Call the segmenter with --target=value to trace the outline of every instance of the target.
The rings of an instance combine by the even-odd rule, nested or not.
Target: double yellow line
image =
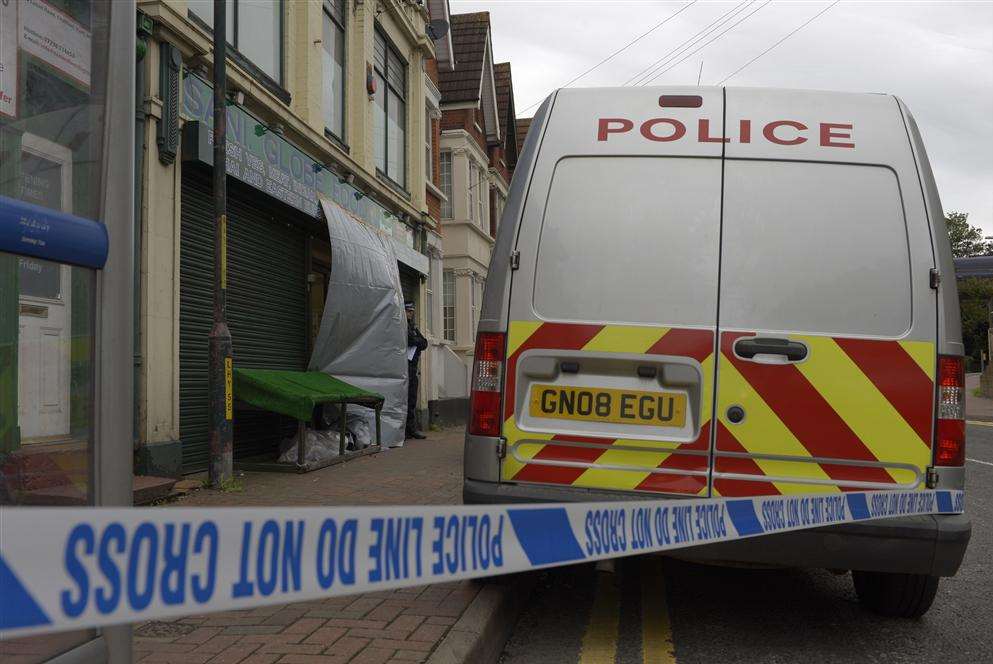
[[[627,564],[636,565],[641,592],[641,608],[642,664],[675,664],[676,661],[665,591],[664,575],[660,556],[644,556]],[[579,664],[615,664],[620,624],[621,597],[614,574],[598,573],[595,599],[591,609],[588,626],[582,642]]]

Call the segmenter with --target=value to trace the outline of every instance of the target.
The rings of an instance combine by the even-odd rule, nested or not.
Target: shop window
[[[374,53],[374,72],[376,83],[374,122],[376,162],[377,170],[402,187],[406,187],[406,96],[407,64],[382,33],[377,29],[375,34]]]
[[[323,78],[323,110],[326,129],[338,139],[344,141],[345,93],[345,22],[344,0],[324,0],[323,27],[323,52],[322,56]]]
[[[282,85],[282,32],[283,0],[227,0],[226,25],[226,36],[229,43],[245,58],[278,84]],[[186,0],[189,11],[209,27],[213,26],[213,0]]]
[[[441,205],[441,218],[450,220],[453,216],[452,167],[452,152],[443,150],[440,154],[439,167],[440,165],[440,188],[445,197]]]
[[[453,270],[445,270],[443,273],[443,317],[444,337],[446,341],[455,342],[456,338],[456,284],[455,275]]]

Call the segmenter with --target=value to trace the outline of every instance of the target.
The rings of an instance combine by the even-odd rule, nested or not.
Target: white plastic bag
[[[374,423],[369,420],[366,413],[359,412],[369,410],[361,406],[351,405],[346,408],[346,426],[348,451],[364,449],[375,443],[372,428]],[[333,404],[325,404],[322,409],[319,419],[319,426],[334,432],[339,432],[340,406]]]
[[[355,449],[363,449],[375,443],[374,442],[369,420],[360,415],[348,412],[346,423],[347,432],[355,442]]]
[[[339,455],[339,445],[340,437],[337,431],[330,430],[324,431],[316,431],[308,429],[306,433],[306,447],[304,460],[305,464],[317,463],[330,459]],[[295,464],[298,460],[298,435],[283,440],[280,448],[281,452],[278,458],[278,462]],[[346,440],[346,444],[350,441]]]

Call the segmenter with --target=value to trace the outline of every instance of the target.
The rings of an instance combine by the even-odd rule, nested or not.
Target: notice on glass
[[[17,116],[17,79],[18,75],[17,54],[18,2],[14,0],[0,0],[0,114],[13,118]]]
[[[90,86],[91,75],[92,37],[89,30],[69,16],[42,0],[19,0],[20,47],[24,52],[34,56],[55,68],[88,90]]]

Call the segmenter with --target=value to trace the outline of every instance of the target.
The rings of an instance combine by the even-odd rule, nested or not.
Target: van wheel
[[[934,600],[938,586],[939,577],[922,574],[871,572],[853,570],[852,575],[854,586],[860,602],[873,612],[886,616],[908,618],[918,618],[928,611]]]

